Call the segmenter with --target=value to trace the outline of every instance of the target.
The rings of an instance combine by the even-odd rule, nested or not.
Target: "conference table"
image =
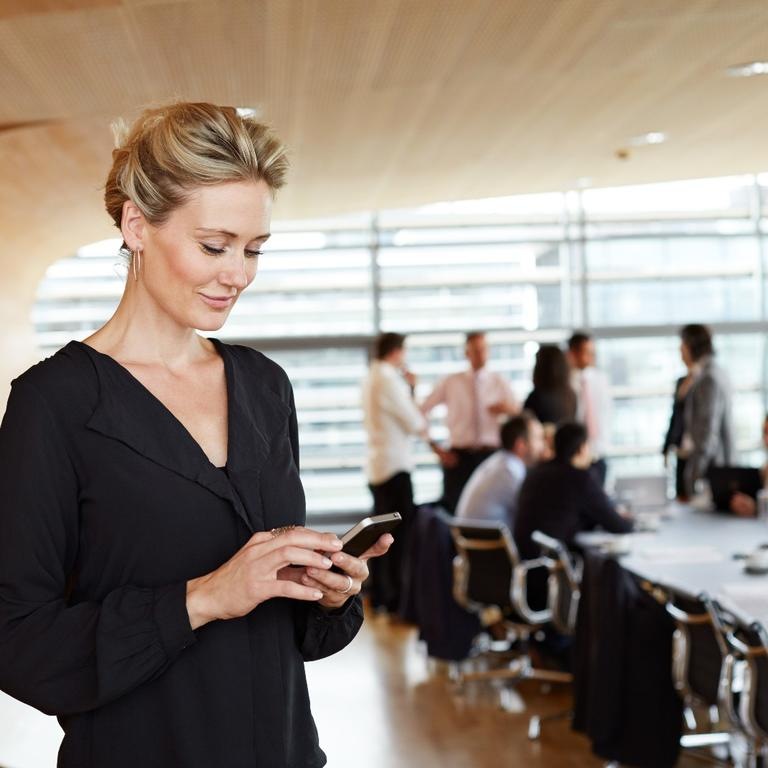
[[[640,522],[649,518],[661,518],[657,530],[619,536],[598,531],[583,533],[577,537],[577,544],[586,549],[595,549],[608,553],[615,552],[626,546],[628,551],[617,556],[622,567],[638,577],[661,587],[665,587],[695,598],[704,591],[748,622],[757,621],[768,627],[768,575],[757,575],[745,572],[746,556],[762,544],[768,547],[768,521],[734,516],[673,503],[662,509],[638,514]]]
[[[574,649],[575,696],[574,726],[588,736],[597,755],[637,768],[671,768],[677,761],[682,730],[682,703],[675,691],[671,675],[673,623],[659,599],[658,590],[646,590],[646,584],[694,598],[705,592],[746,623],[757,621],[768,627],[768,575],[752,575],[745,571],[746,555],[768,542],[768,523],[671,503],[666,508],[636,515],[640,524],[657,523],[657,530],[620,535],[596,531],[580,534],[575,541],[584,554],[585,568]]]

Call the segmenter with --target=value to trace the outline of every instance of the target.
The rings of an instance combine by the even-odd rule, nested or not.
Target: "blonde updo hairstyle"
[[[123,203],[130,199],[152,225],[161,225],[174,209],[183,204],[195,188],[236,181],[265,181],[273,193],[284,185],[288,167],[286,148],[268,127],[252,118],[239,115],[235,108],[203,103],[176,103],[144,111],[129,130],[123,122],[114,124],[116,148],[113,152],[113,163],[105,185],[105,207],[119,229],[121,225]]]

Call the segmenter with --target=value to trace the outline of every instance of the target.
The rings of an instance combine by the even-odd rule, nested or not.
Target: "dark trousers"
[[[369,485],[373,498],[375,515],[399,512],[402,517],[402,522],[393,533],[394,541],[386,555],[368,561],[370,573],[370,596],[373,608],[382,608],[391,613],[397,612],[400,602],[403,585],[403,573],[405,568],[404,553],[408,551],[407,546],[414,517],[413,493],[410,473],[400,472],[381,484]]]
[[[680,499],[685,499],[688,497],[685,480],[686,472],[686,459],[678,456],[676,459],[675,486],[676,490],[676,496]]]
[[[496,448],[466,449],[456,448],[451,451],[456,455],[458,460],[455,467],[443,467],[443,496],[440,503],[449,513],[454,513],[463,489],[475,469],[487,458],[495,452]]]

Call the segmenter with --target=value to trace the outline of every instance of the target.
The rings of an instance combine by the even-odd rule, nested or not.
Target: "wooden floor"
[[[332,658],[306,665],[314,712],[330,768],[500,768],[504,766],[527,768],[598,768],[604,764],[591,754],[587,740],[572,732],[565,720],[546,724],[540,743],[532,743],[527,740],[527,723],[531,713],[545,714],[568,708],[570,698],[561,691],[544,695],[537,684],[527,683],[519,688],[521,695],[515,702],[522,711],[514,713],[499,710],[497,697],[486,686],[478,684],[464,696],[458,696],[443,671],[432,667],[416,640],[415,629],[392,624],[384,617],[369,618],[360,634],[349,647]],[[0,694],[0,764],[21,768],[44,768],[55,765],[61,731],[54,718],[47,717]],[[704,763],[681,759],[678,768],[700,768]]]
[[[547,722],[540,742],[529,742],[526,729],[530,715],[556,712],[569,707],[569,696],[561,691],[542,692],[539,684],[528,682],[519,687],[519,713],[500,710],[497,698],[486,685],[475,684],[468,695],[458,695],[443,670],[433,669],[416,639],[414,628],[391,624],[386,617],[370,617],[353,644],[335,657],[306,665],[314,714],[330,768],[497,768],[501,766],[523,766],[527,768],[597,768],[605,763],[592,755],[587,740],[571,731],[567,721]],[[703,765],[688,758],[680,761],[680,768]]]

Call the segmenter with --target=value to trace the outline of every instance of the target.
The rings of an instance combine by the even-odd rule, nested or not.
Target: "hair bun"
[[[146,109],[130,127],[124,119],[116,119],[111,126],[115,143],[112,166],[105,185],[105,206],[117,227],[121,225],[123,203],[129,199],[137,206],[148,221],[154,224],[162,223],[175,208],[183,204],[192,190],[201,186],[238,181],[264,181],[273,192],[283,186],[288,167],[287,150],[267,126],[253,119],[240,116],[234,108],[204,103],[178,102],[157,108]]]

